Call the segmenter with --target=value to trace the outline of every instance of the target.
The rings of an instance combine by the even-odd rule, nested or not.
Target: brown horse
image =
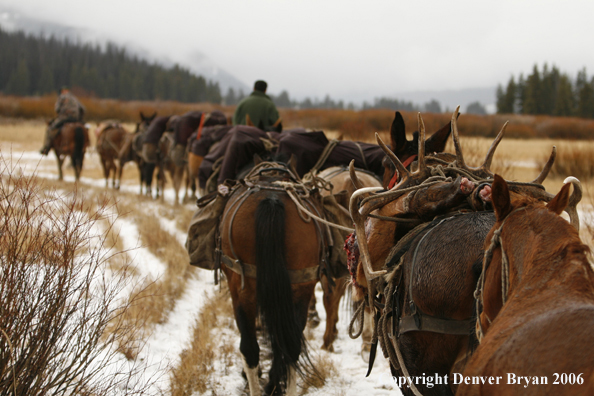
[[[421,130],[417,170],[412,174],[393,153],[387,152],[399,174],[398,183],[392,190],[363,199],[361,208],[353,204],[355,198],[366,195],[364,189],[355,193],[351,202],[351,213],[356,225],[356,243],[351,242],[352,255],[349,259],[356,297],[362,298],[367,294],[374,297],[379,293],[386,306],[377,309],[381,315],[378,326],[379,340],[385,355],[390,359],[394,375],[420,376],[424,373],[438,374],[442,380],[441,384],[422,384],[417,387],[426,395],[452,394],[451,383],[443,380],[456,367],[463,363],[470,351],[473,305],[473,292],[479,275],[483,241],[494,222],[493,214],[488,212],[452,213],[460,210],[471,211],[488,207],[490,203],[484,193],[490,189],[488,185],[489,169],[497,144],[503,136],[504,127],[489,151],[483,165],[476,169],[465,165],[458,137],[455,112],[452,118],[452,128],[456,155],[423,155],[424,130],[420,117]],[[554,158],[553,154],[533,185],[513,186],[518,194],[531,195],[544,200],[552,198],[538,185],[546,176]],[[435,179],[440,171],[451,177],[450,181],[443,178],[424,184],[429,179]],[[412,394],[412,389],[402,389],[404,394]],[[390,272],[382,278],[382,270]]]
[[[55,152],[58,164],[59,180],[63,180],[63,175],[62,168],[63,162],[66,156],[70,156],[75,175],[75,179],[77,182],[80,178],[84,159],[84,155],[89,144],[89,135],[88,130],[83,123],[76,122],[74,123],[68,123],[62,126],[61,131],[52,141],[51,148]]]
[[[511,200],[507,183],[497,175],[492,186],[492,200],[497,220],[485,242],[484,283],[482,298],[484,309],[480,315],[477,327],[484,332],[484,337],[459,379],[470,378],[468,382],[461,381],[457,395],[590,395],[594,393],[594,273],[588,258],[590,249],[580,239],[577,230],[559,216],[569,202],[569,184],[565,184],[558,194],[547,205],[529,198]]]
[[[318,223],[303,215],[279,182],[296,183],[297,178],[290,169],[280,164],[262,163],[255,167],[241,183],[236,185],[226,206],[220,230],[222,268],[227,279],[232,298],[236,322],[241,335],[240,350],[243,356],[244,368],[248,381],[251,396],[261,395],[258,379],[259,349],[256,333],[256,318],[259,312],[270,341],[273,355],[269,381],[265,388],[266,394],[279,394],[284,387],[288,395],[296,395],[296,373],[308,368],[299,357],[304,356],[307,363],[307,349],[303,334],[307,318],[308,306],[318,279],[319,264],[323,253],[323,232]],[[298,199],[311,210],[318,205],[315,200],[307,197],[310,192],[298,189]]]
[[[349,276],[346,257],[342,248],[342,243],[348,237],[348,232],[338,230],[334,235],[341,234],[340,240],[334,242],[340,244],[341,252],[340,259],[337,264],[333,280],[335,285],[331,286],[327,277],[321,277],[322,287],[324,291],[323,300],[326,313],[326,326],[323,341],[322,349],[333,351],[333,343],[338,332],[336,326],[339,319],[339,307],[342,297],[345,293],[346,287],[349,282]],[[340,204],[344,211],[348,213],[348,203],[352,195],[357,188],[351,179],[349,168],[345,167],[331,167],[323,170],[317,176],[330,184],[331,190],[322,189],[322,195],[326,196],[332,193],[338,194]],[[382,184],[372,172],[357,169],[353,169],[360,183],[360,187],[381,187]],[[371,328],[369,320],[365,320],[363,334],[362,354],[364,361],[368,359],[371,337]],[[349,215],[348,222],[342,225],[352,227]],[[369,319],[369,315],[364,318]]]
[[[121,153],[125,144],[130,140],[129,133],[124,129],[122,125],[116,122],[107,122],[99,125],[96,130],[97,138],[96,145],[96,149],[99,154],[107,188],[109,184],[109,178],[112,174],[112,188],[119,190],[121,181],[123,166]]]

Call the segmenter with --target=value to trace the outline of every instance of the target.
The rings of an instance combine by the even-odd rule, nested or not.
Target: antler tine
[[[490,169],[495,151],[504,136],[505,131],[510,121],[506,121],[502,127],[500,131],[490,147],[483,164],[481,167],[484,171],[491,173]]]
[[[556,146],[553,146],[551,154],[547,162],[538,176],[532,183],[541,184],[545,180],[549,173],[551,169],[556,158],[556,150],[557,152]]]
[[[583,194],[581,183],[577,178],[571,176],[564,179],[564,184],[572,183],[574,189],[569,201],[568,205],[564,210],[569,214],[570,222],[576,229],[579,233],[580,225],[579,216],[577,210],[577,204],[581,201]]]
[[[354,165],[355,161],[354,159],[350,161],[349,168],[349,172],[351,180],[356,189],[360,189],[364,187],[364,185],[359,181],[355,171]]]
[[[457,106],[452,116],[451,122],[452,128],[452,134],[453,142],[455,147],[456,155],[456,165],[465,169],[467,168],[464,160],[460,143],[459,139],[459,135],[457,123],[457,119],[459,112],[460,106]]]
[[[419,139],[418,147],[419,147],[417,162],[418,162],[418,173],[425,169],[426,165],[425,164],[425,127],[420,111],[418,114]]]
[[[377,132],[375,134],[376,140],[378,144],[382,149],[388,157],[389,157],[399,173],[402,178],[405,175],[410,176],[410,172],[406,169],[402,163],[398,158],[385,144],[382,140]]]
[[[358,236],[359,248],[361,255],[361,259],[366,279],[368,283],[372,280],[387,273],[387,270],[374,271],[371,265],[371,262],[365,229],[364,221],[367,214],[371,211],[370,208],[362,213],[359,213],[358,204],[359,197],[364,194],[370,193],[382,188],[380,187],[370,187],[356,190],[351,197],[349,208],[355,227],[355,231]]]

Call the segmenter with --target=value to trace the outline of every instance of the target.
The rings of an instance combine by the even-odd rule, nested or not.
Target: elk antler
[[[386,155],[391,160],[395,167],[397,172],[399,172],[400,176],[404,178],[404,175],[410,176],[410,173],[402,163],[400,160],[386,145],[379,136],[377,132],[375,134],[376,140],[378,144],[382,149]]]
[[[490,147],[484,161],[482,166],[479,168],[491,174],[490,168],[495,151],[502,139],[504,135],[506,129],[510,121],[506,121],[502,127],[502,128],[493,142]]]
[[[425,154],[425,127],[420,111],[418,114],[419,142],[418,143],[418,155],[417,160],[418,168],[418,172],[424,171],[426,167]]]
[[[452,130],[452,136],[455,149],[456,153],[456,165],[462,168],[467,169],[465,162],[463,157],[462,150],[459,139],[459,134],[458,129],[457,122],[460,106],[457,106],[452,116],[451,122]]]
[[[480,167],[476,168],[467,166],[463,157],[462,148],[460,143],[457,122],[458,115],[460,106],[458,106],[452,116],[452,135],[456,153],[456,160],[455,162],[457,166],[470,172],[479,177],[491,177],[492,179],[493,174],[490,170],[491,163],[495,152],[504,135],[508,122],[505,123],[490,147],[483,163]]]
[[[543,184],[541,183],[545,180],[549,173],[551,169],[556,158],[556,146],[553,146],[551,155],[550,156],[548,160],[540,174],[538,176],[532,183],[539,184]]]
[[[571,176],[564,179],[564,184],[570,183],[574,186],[574,190],[569,200],[568,206],[564,209],[568,214],[570,218],[570,222],[576,229],[579,233],[580,225],[579,216],[577,210],[577,204],[581,201],[583,194],[582,187],[580,181],[576,178]]]
[[[355,161],[354,159],[350,162],[349,167],[349,172],[351,180],[355,188],[358,189],[364,188],[364,186],[359,180],[356,174],[356,172],[354,166]]]
[[[367,216],[373,209],[369,210],[369,208],[360,213],[358,206],[358,200],[361,195],[377,191],[382,189],[382,187],[369,187],[356,190],[351,197],[349,208],[351,215],[355,225],[355,231],[358,236],[359,248],[365,276],[368,282],[387,273],[387,270],[374,271],[371,265],[371,262],[365,229],[364,221]]]

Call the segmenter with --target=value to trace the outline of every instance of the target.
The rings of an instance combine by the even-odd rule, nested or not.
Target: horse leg
[[[117,182],[114,189],[119,190],[120,188],[122,175],[123,167],[125,163],[121,160],[123,159],[118,159],[116,170],[117,176]]]
[[[366,306],[364,314],[362,337],[361,356],[364,362],[368,363],[369,361],[371,350],[371,341],[373,333],[373,323],[374,319],[370,309]]]
[[[322,283],[324,292],[323,299],[325,310],[327,315],[325,332],[323,338],[323,342],[322,349],[332,352],[334,351],[333,347],[333,343],[338,333],[336,325],[339,318],[338,314],[340,301],[346,289],[347,278],[343,277],[335,280],[335,285],[330,292],[330,289],[327,277],[322,277]]]
[[[110,158],[110,174],[112,174],[112,188],[115,189],[116,185],[117,169],[116,167],[114,158]]]
[[[261,396],[259,381],[259,348],[256,335],[255,322],[256,312],[253,310],[246,310],[240,305],[236,310],[236,322],[241,335],[240,350],[243,356],[243,368],[246,375],[250,391],[250,396]]]
[[[320,321],[319,315],[317,311],[316,306],[317,302],[315,294],[314,294],[309,304],[308,309],[308,318],[307,320],[311,328],[315,328],[319,325]]]
[[[182,166],[183,167],[174,166],[173,169],[173,182],[175,194],[175,200],[174,205],[179,205],[179,191],[181,187],[181,183],[183,179],[184,173],[184,167]]]
[[[62,170],[63,160],[57,152],[55,152],[57,160],[58,166],[59,177],[59,181],[63,181],[63,174]]]
[[[103,154],[102,156],[100,152],[100,160],[104,176],[105,180],[105,188],[108,188],[109,176],[109,170],[106,159],[104,159]]]

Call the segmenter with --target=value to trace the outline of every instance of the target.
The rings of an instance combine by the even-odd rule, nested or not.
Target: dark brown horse
[[[465,368],[462,378],[471,377],[470,384],[461,381],[457,395],[594,395],[594,273],[588,259],[590,250],[581,240],[576,229],[559,216],[569,202],[569,184],[564,185],[558,194],[546,205],[531,198],[512,200],[506,181],[496,175],[492,187],[492,200],[497,220],[484,243],[486,253],[483,268],[484,285],[481,293],[484,309],[480,315],[478,328],[484,332],[484,338]],[[490,377],[494,378],[493,385],[487,381]],[[472,378],[478,378],[473,384]]]
[[[140,122],[136,123],[135,131],[131,134],[124,135],[124,141],[119,152],[118,161],[119,168],[118,172],[120,175],[123,171],[124,165],[129,162],[134,162],[137,166],[139,175],[140,191],[141,196],[143,192],[143,186],[145,185],[144,178],[144,161],[140,154],[142,150],[142,136],[150,124],[157,114],[156,112],[149,116],[146,116],[140,111]]]
[[[270,341],[273,355],[269,381],[265,389],[266,394],[280,394],[283,388],[290,395],[296,395],[296,374],[304,368],[301,356],[305,355],[307,362],[307,349],[303,334],[307,318],[308,306],[318,279],[319,264],[322,256],[323,236],[322,230],[316,222],[301,213],[280,182],[296,183],[297,178],[288,168],[279,164],[264,163],[259,165],[234,189],[225,209],[221,226],[222,268],[228,281],[237,325],[241,335],[240,350],[242,354],[251,396],[261,395],[258,379],[259,359],[259,348],[256,333],[256,318],[259,312]],[[316,205],[316,201],[306,197],[307,191],[298,189],[298,199],[312,211]]]
[[[79,181],[83,165],[84,155],[89,144],[89,135],[88,130],[83,123],[77,122],[75,123],[68,123],[62,126],[61,131],[52,142],[51,148],[55,152],[58,164],[59,180],[63,180],[63,175],[62,168],[63,162],[66,156],[70,156],[75,175],[75,180]]]

